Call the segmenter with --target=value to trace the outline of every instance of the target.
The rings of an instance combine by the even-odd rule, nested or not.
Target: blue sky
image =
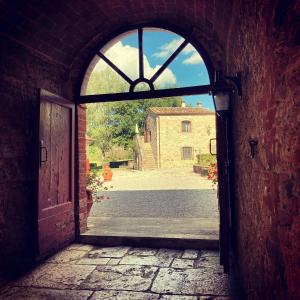
[[[177,57],[160,76],[157,80],[161,86],[168,84],[174,85],[181,87],[209,84],[208,72],[202,58],[190,44],[183,49]],[[144,54],[145,76],[149,78],[168,58],[177,48],[181,44],[183,40],[180,36],[168,31],[160,31],[156,30],[144,31],[143,38]],[[112,61],[130,77],[134,80],[137,75],[138,47],[138,39],[137,30],[132,33],[122,38],[117,43],[105,52]],[[213,102],[211,96],[207,95],[197,95],[195,96],[184,96],[186,103],[195,106],[200,99],[204,107],[214,110]],[[149,75],[147,76],[147,69]]]

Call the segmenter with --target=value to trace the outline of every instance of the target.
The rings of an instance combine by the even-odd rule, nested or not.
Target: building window
[[[189,121],[182,121],[181,126],[182,124],[182,132],[191,132],[191,122]]]
[[[182,160],[192,160],[192,147],[182,147]]]

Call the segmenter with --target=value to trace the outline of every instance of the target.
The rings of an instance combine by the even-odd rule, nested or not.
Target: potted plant
[[[200,162],[201,164],[201,158],[200,154],[197,154],[196,156],[196,160],[197,160],[196,164],[193,165],[193,172],[200,174],[201,172],[201,167]]]
[[[196,155],[197,163],[193,165],[193,168],[194,172],[199,174],[204,177],[208,176],[208,170],[211,164],[211,163],[215,163],[216,159],[215,157],[209,154],[198,154]]]
[[[96,193],[102,189],[102,187],[104,180],[103,176],[97,176],[97,173],[92,171],[88,174],[87,179],[87,186],[86,190],[87,198],[87,214],[88,216],[90,212],[93,204],[94,203],[94,199],[98,199],[98,196],[96,196]]]

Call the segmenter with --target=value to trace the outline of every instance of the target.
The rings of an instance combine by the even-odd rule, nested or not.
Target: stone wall
[[[263,1],[264,5],[249,1],[235,1],[227,48],[227,74],[242,70],[243,78],[243,97],[234,102],[233,113],[235,168],[235,177],[236,241],[235,250],[244,289],[248,299],[300,299],[299,283],[300,273],[300,216],[299,212],[300,174],[300,141],[299,137],[300,127],[300,88],[299,13],[299,1]],[[249,139],[256,139],[258,143],[257,155],[253,160],[249,156]]]
[[[179,116],[175,115],[169,116],[159,116],[160,148],[160,168],[191,166],[195,163],[197,154],[209,154],[209,141],[211,138],[215,138],[216,134],[215,127],[215,114],[209,115],[195,115]],[[182,160],[182,147],[193,147],[193,156],[191,160]],[[182,121],[191,121],[191,132],[182,132]]]
[[[151,132],[151,136],[150,143],[154,159],[156,163],[157,167],[160,167],[158,158],[159,154],[159,138],[158,131],[159,123],[159,119],[155,114],[151,113],[150,112],[147,118],[147,130]]]
[[[77,190],[76,188],[75,199],[79,202],[75,204],[76,213],[77,229],[78,230],[77,234],[81,233],[85,231],[87,227],[87,205],[86,182],[86,161],[87,157],[86,150],[86,105],[78,105],[77,108],[77,151],[76,162],[77,166],[76,179],[75,177],[76,182]]]

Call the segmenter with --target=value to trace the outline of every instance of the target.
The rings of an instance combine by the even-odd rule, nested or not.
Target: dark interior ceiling
[[[165,22],[176,25],[186,31],[190,31],[203,45],[207,51],[218,57],[224,46],[230,26],[231,12],[231,1],[217,0],[188,0],[154,0],[150,1],[142,0],[63,0],[0,0],[0,34],[5,36],[50,59],[55,63],[61,64],[68,68],[72,67],[75,61],[79,64],[85,60],[100,42],[112,32],[131,24],[146,22]]]

